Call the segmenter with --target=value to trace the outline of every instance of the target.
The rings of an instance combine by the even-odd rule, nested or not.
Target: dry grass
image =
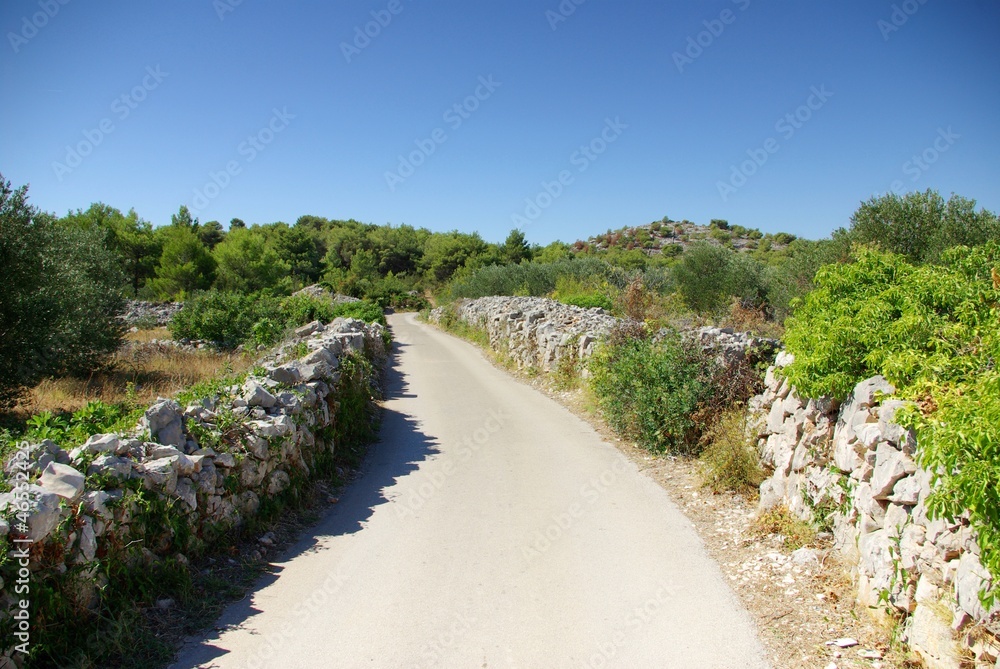
[[[760,466],[755,443],[756,435],[748,427],[748,418],[745,408],[728,409],[707,432],[708,444],[700,457],[700,474],[704,485],[716,493],[731,492],[749,496],[754,495],[765,476]]]
[[[718,326],[732,328],[737,331],[750,333],[758,336],[779,339],[784,336],[784,327],[781,323],[769,320],[763,310],[743,307],[739,299],[734,299],[727,314],[721,320]]]
[[[753,535],[761,538],[776,535],[782,537],[784,548],[789,551],[813,544],[816,540],[817,531],[811,525],[795,516],[783,505],[778,505],[760,514],[753,522],[751,529]]]
[[[153,328],[155,329],[137,330],[126,334],[125,338],[126,342],[137,342],[144,343],[156,340],[165,340],[172,339],[168,329],[165,327]]]
[[[170,338],[163,328],[130,333],[124,345],[110,360],[106,369],[92,373],[87,377],[69,377],[46,379],[33,388],[18,406],[14,414],[26,417],[42,411],[76,411],[95,399],[110,404],[124,401],[132,386],[132,398],[145,405],[160,397],[168,397],[194,384],[223,374],[243,372],[252,366],[252,358],[242,353],[227,353],[210,350],[186,351],[166,345],[152,344],[150,340]]]

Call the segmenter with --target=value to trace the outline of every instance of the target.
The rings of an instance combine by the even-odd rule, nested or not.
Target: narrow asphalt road
[[[589,668],[615,667],[742,668],[768,666],[753,623],[702,546],[691,525],[660,488],[586,424],[557,403],[491,366],[473,346],[422,324],[406,313],[389,318],[398,344],[389,377],[382,432],[361,473],[314,529],[275,563],[276,569],[250,596],[226,609],[213,634],[187,643],[174,667],[330,667]]]

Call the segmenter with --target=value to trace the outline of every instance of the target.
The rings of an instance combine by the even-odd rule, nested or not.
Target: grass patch
[[[703,423],[694,415],[715,391],[712,386],[712,362],[693,341],[684,339],[678,332],[668,331],[656,341],[651,340],[640,325],[624,325],[614,332],[607,344],[599,348],[590,362],[591,384],[604,416],[615,431],[651,451],[675,454],[689,454],[697,451]]]
[[[115,353],[106,369],[92,373],[86,377],[67,377],[46,379],[33,388],[25,399],[14,411],[14,417],[24,420],[31,415],[47,411],[56,414],[76,411],[95,401],[107,404],[118,404],[128,400],[143,404],[152,403],[158,397],[169,397],[198,383],[224,375],[244,372],[252,365],[252,358],[241,353],[223,352],[206,349],[194,351],[184,350],[168,345],[155,345],[136,337]]]
[[[749,429],[747,413],[743,407],[726,411],[708,431],[705,437],[708,443],[700,457],[700,474],[704,485],[715,493],[732,492],[744,495],[754,495],[765,476],[760,466],[753,431]]]
[[[753,522],[751,526],[751,535],[758,538],[765,538],[771,536],[780,536],[785,549],[791,552],[815,542],[817,532],[810,524],[796,517],[783,504],[772,508],[760,514]]]
[[[484,328],[476,327],[461,319],[454,305],[447,305],[442,308],[442,313],[438,321],[437,325],[446,331],[487,349],[491,349],[489,335]]]

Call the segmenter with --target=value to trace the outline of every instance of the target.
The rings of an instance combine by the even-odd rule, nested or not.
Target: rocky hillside
[[[577,241],[574,247],[578,250],[593,249],[601,251],[617,248],[627,250],[642,250],[651,255],[677,255],[693,244],[700,242],[729,247],[739,251],[750,251],[758,249],[781,250],[797,238],[789,233],[765,234],[757,229],[750,229],[721,220],[713,220],[708,226],[696,224],[686,220],[674,221],[666,219],[635,227],[627,227],[594,236],[585,241]]]

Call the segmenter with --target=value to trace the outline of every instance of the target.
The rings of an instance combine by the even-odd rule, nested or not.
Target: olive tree
[[[83,372],[96,368],[120,343],[125,328],[120,316],[124,309],[126,279],[115,252],[106,246],[101,230],[62,225],[51,215],[40,212],[27,203],[27,186],[14,189],[0,175],[0,280],[5,288],[0,293],[0,406],[9,407],[25,389],[45,376]]]

